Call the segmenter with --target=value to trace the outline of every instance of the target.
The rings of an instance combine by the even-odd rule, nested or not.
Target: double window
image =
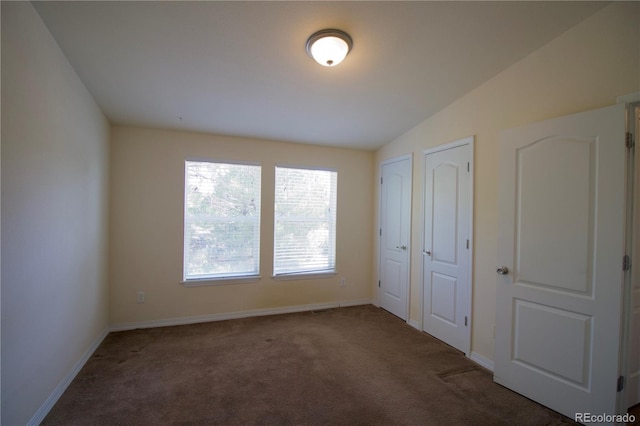
[[[191,281],[258,277],[260,271],[260,233],[261,169],[260,165],[186,161],[185,166],[184,263],[184,282]],[[335,270],[336,213],[337,173],[333,171],[283,167],[276,167],[274,195],[274,243],[273,276],[282,276],[331,272]]]

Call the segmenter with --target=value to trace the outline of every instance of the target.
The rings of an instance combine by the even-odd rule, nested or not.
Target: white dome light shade
[[[342,31],[329,29],[316,32],[307,40],[306,51],[315,61],[324,66],[332,67],[337,65],[342,62],[349,52],[352,46],[352,41],[348,34]]]
[[[331,36],[327,36],[316,41],[310,48],[311,55],[318,63],[324,66],[334,66],[340,63],[346,56],[349,50],[347,43],[343,40],[339,38]]]

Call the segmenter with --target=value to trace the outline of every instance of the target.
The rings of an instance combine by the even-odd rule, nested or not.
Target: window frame
[[[273,242],[272,271],[271,278],[277,281],[282,281],[306,279],[317,279],[334,277],[338,274],[337,237],[337,229],[338,217],[337,213],[338,207],[338,170],[330,167],[304,166],[294,164],[276,163],[274,167],[273,192]],[[329,239],[333,246],[333,269],[306,271],[298,271],[282,273],[276,273],[276,229],[278,220],[276,214],[277,173],[278,168],[294,169],[312,171],[322,171],[335,173],[335,192],[334,196],[335,200],[334,209],[333,232],[329,232]]]
[[[194,287],[249,283],[258,282],[261,278],[262,242],[262,211],[263,171],[262,162],[206,158],[198,157],[189,157],[184,159],[183,164],[183,211],[182,242],[183,246],[182,267],[182,275],[181,284],[186,287]],[[259,200],[260,206],[258,210],[257,227],[257,269],[256,273],[230,273],[229,275],[217,276],[204,274],[197,277],[187,277],[187,260],[188,242],[186,241],[188,220],[187,217],[187,203],[188,191],[187,187],[188,171],[188,163],[204,163],[247,166],[254,166],[259,167],[260,173],[259,172],[260,181]]]

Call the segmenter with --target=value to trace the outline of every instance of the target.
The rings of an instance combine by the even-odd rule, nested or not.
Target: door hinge
[[[634,141],[633,134],[630,132],[626,132],[625,143],[626,148],[630,149],[634,147]]]
[[[380,180],[382,186],[383,183],[383,178],[382,176]]]
[[[464,323],[465,326],[468,326],[468,318],[469,317],[465,316]]]
[[[382,230],[380,227],[379,234],[381,237],[382,235]]]
[[[469,173],[470,169],[470,164],[468,161],[467,166],[467,170]]]
[[[624,376],[619,376],[617,382],[617,392],[619,392],[623,390],[624,386]]]
[[[381,282],[380,279],[378,282],[378,286],[381,287]]]
[[[469,241],[467,238],[466,243],[466,249],[469,249]]]
[[[631,265],[630,264],[630,258],[628,255],[624,255],[623,258],[623,271],[626,271],[630,270]]]

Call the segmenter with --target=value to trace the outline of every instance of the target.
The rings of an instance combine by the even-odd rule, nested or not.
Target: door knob
[[[497,268],[496,272],[501,275],[507,275],[509,271],[508,267],[504,266],[501,266]]]
[[[406,250],[407,248],[407,246],[406,245],[402,245],[400,248],[403,250]]]
[[[425,250],[424,249],[423,254],[430,256],[431,256],[431,251],[429,250]]]

